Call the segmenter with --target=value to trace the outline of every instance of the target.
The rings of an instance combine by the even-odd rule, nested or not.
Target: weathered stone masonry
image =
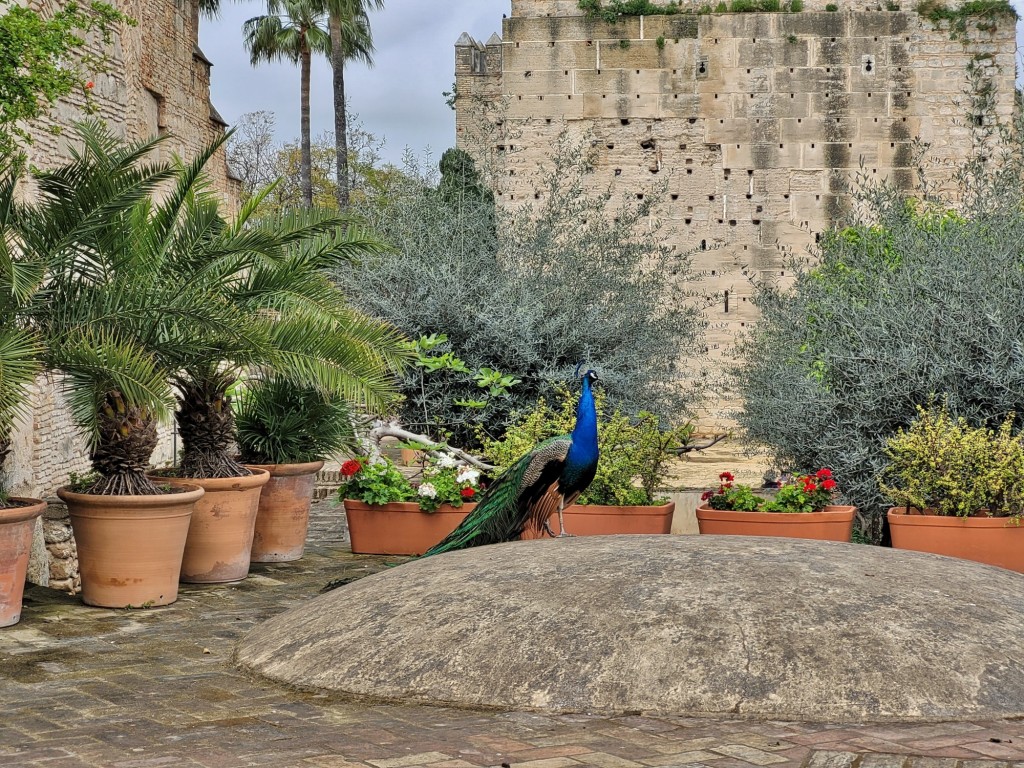
[[[456,44],[457,132],[460,147],[501,158],[496,194],[506,206],[535,196],[536,166],[545,159],[556,136],[565,129],[591,140],[598,160],[592,187],[642,195],[664,183],[667,190],[658,216],[668,221],[675,246],[692,252],[703,287],[717,297],[707,336],[713,357],[725,355],[737,334],[757,318],[750,300],[752,279],[786,279],[788,254],[805,252],[848,206],[847,183],[857,171],[910,188],[915,183],[913,140],[930,143],[929,162],[940,183],[971,145],[969,65],[980,67],[995,87],[995,115],[1006,121],[1012,112],[1015,44],[1012,18],[1000,18],[993,30],[969,23],[965,42],[913,12],[881,10],[878,4],[840,2],[840,12],[824,12],[825,1],[812,0],[798,13],[687,14],[621,18],[615,25],[584,17],[575,0],[513,0],[511,16],[504,20],[502,34],[480,44],[465,34]],[[729,403],[724,397],[714,404],[701,426],[708,430],[726,422]],[[493,105],[499,137],[480,129],[480,100]]]

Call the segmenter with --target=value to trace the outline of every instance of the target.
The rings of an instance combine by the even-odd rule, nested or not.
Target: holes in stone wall
[[[622,169],[621,168],[618,168],[614,169],[614,175],[619,177],[622,173]]]
[[[627,126],[630,124],[630,120],[626,118],[622,118],[619,123],[623,126]]]

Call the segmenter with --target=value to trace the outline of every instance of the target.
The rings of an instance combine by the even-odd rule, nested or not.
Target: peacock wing
[[[550,486],[556,486],[572,441],[567,435],[549,439],[524,456],[494,480],[481,496],[476,507],[450,535],[426,552],[427,556],[448,551],[514,540],[519,537],[529,521],[535,519],[537,506],[542,504]]]

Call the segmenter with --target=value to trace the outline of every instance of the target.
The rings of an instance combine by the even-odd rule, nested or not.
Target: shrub
[[[237,399],[236,423],[238,448],[243,462],[253,464],[279,464],[313,462],[328,458],[354,443],[350,412],[344,399],[327,397],[315,390],[281,378],[259,380],[246,388]]]
[[[689,259],[664,246],[658,223],[650,218],[655,195],[613,206],[609,194],[593,195],[583,189],[590,168],[584,147],[563,136],[557,143],[550,165],[537,170],[538,199],[512,211],[496,207],[471,162],[446,162],[447,173],[435,190],[433,178],[411,162],[378,199],[359,209],[393,250],[337,272],[337,278],[358,308],[394,324],[412,338],[444,333],[450,351],[471,370],[488,368],[519,380],[506,397],[494,399],[481,416],[484,436],[499,437],[516,413],[529,410],[541,395],[552,396],[556,383],[568,381],[580,360],[600,373],[612,405],[628,413],[648,411],[664,416],[682,414],[699,395],[698,387],[679,384],[681,356],[698,357],[702,351],[700,311],[678,285],[689,272]],[[471,446],[479,432],[464,425],[466,411],[453,403],[478,399],[479,385],[460,372],[438,371],[426,377],[412,376],[406,382],[402,421],[412,429],[451,430],[451,440]]]
[[[1020,515],[1024,510],[1024,443],[1012,432],[1014,416],[1010,413],[997,430],[984,427],[972,428],[963,417],[953,418],[944,407],[918,408],[918,418],[905,430],[901,430],[887,442],[885,453],[890,462],[885,470],[880,488],[895,504],[933,510],[940,515],[967,517],[985,508],[994,516]]]
[[[945,398],[950,413],[976,426],[1016,413],[1017,427],[1024,409],[1024,319],[1019,308],[1024,289],[1024,182],[1021,139],[1006,134],[999,143],[1003,151],[970,159],[960,176],[961,213],[954,213],[939,197],[916,203],[891,185],[864,186],[856,196],[862,213],[857,224],[823,237],[817,267],[800,267],[792,291],[761,284],[754,297],[763,319],[739,347],[735,381],[744,405],[737,418],[749,437],[764,446],[779,467],[831,466],[843,478],[846,498],[868,516],[869,538],[881,541],[886,502],[878,487],[886,439],[915,419],[917,406],[927,404],[935,393]]]

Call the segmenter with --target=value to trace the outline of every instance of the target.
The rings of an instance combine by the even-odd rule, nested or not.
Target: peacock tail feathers
[[[571,443],[570,436],[557,436],[542,442],[495,479],[482,495],[476,507],[455,530],[439,543],[426,552],[426,556],[473,546],[509,541],[518,537],[531,519],[532,508],[557,479]]]

